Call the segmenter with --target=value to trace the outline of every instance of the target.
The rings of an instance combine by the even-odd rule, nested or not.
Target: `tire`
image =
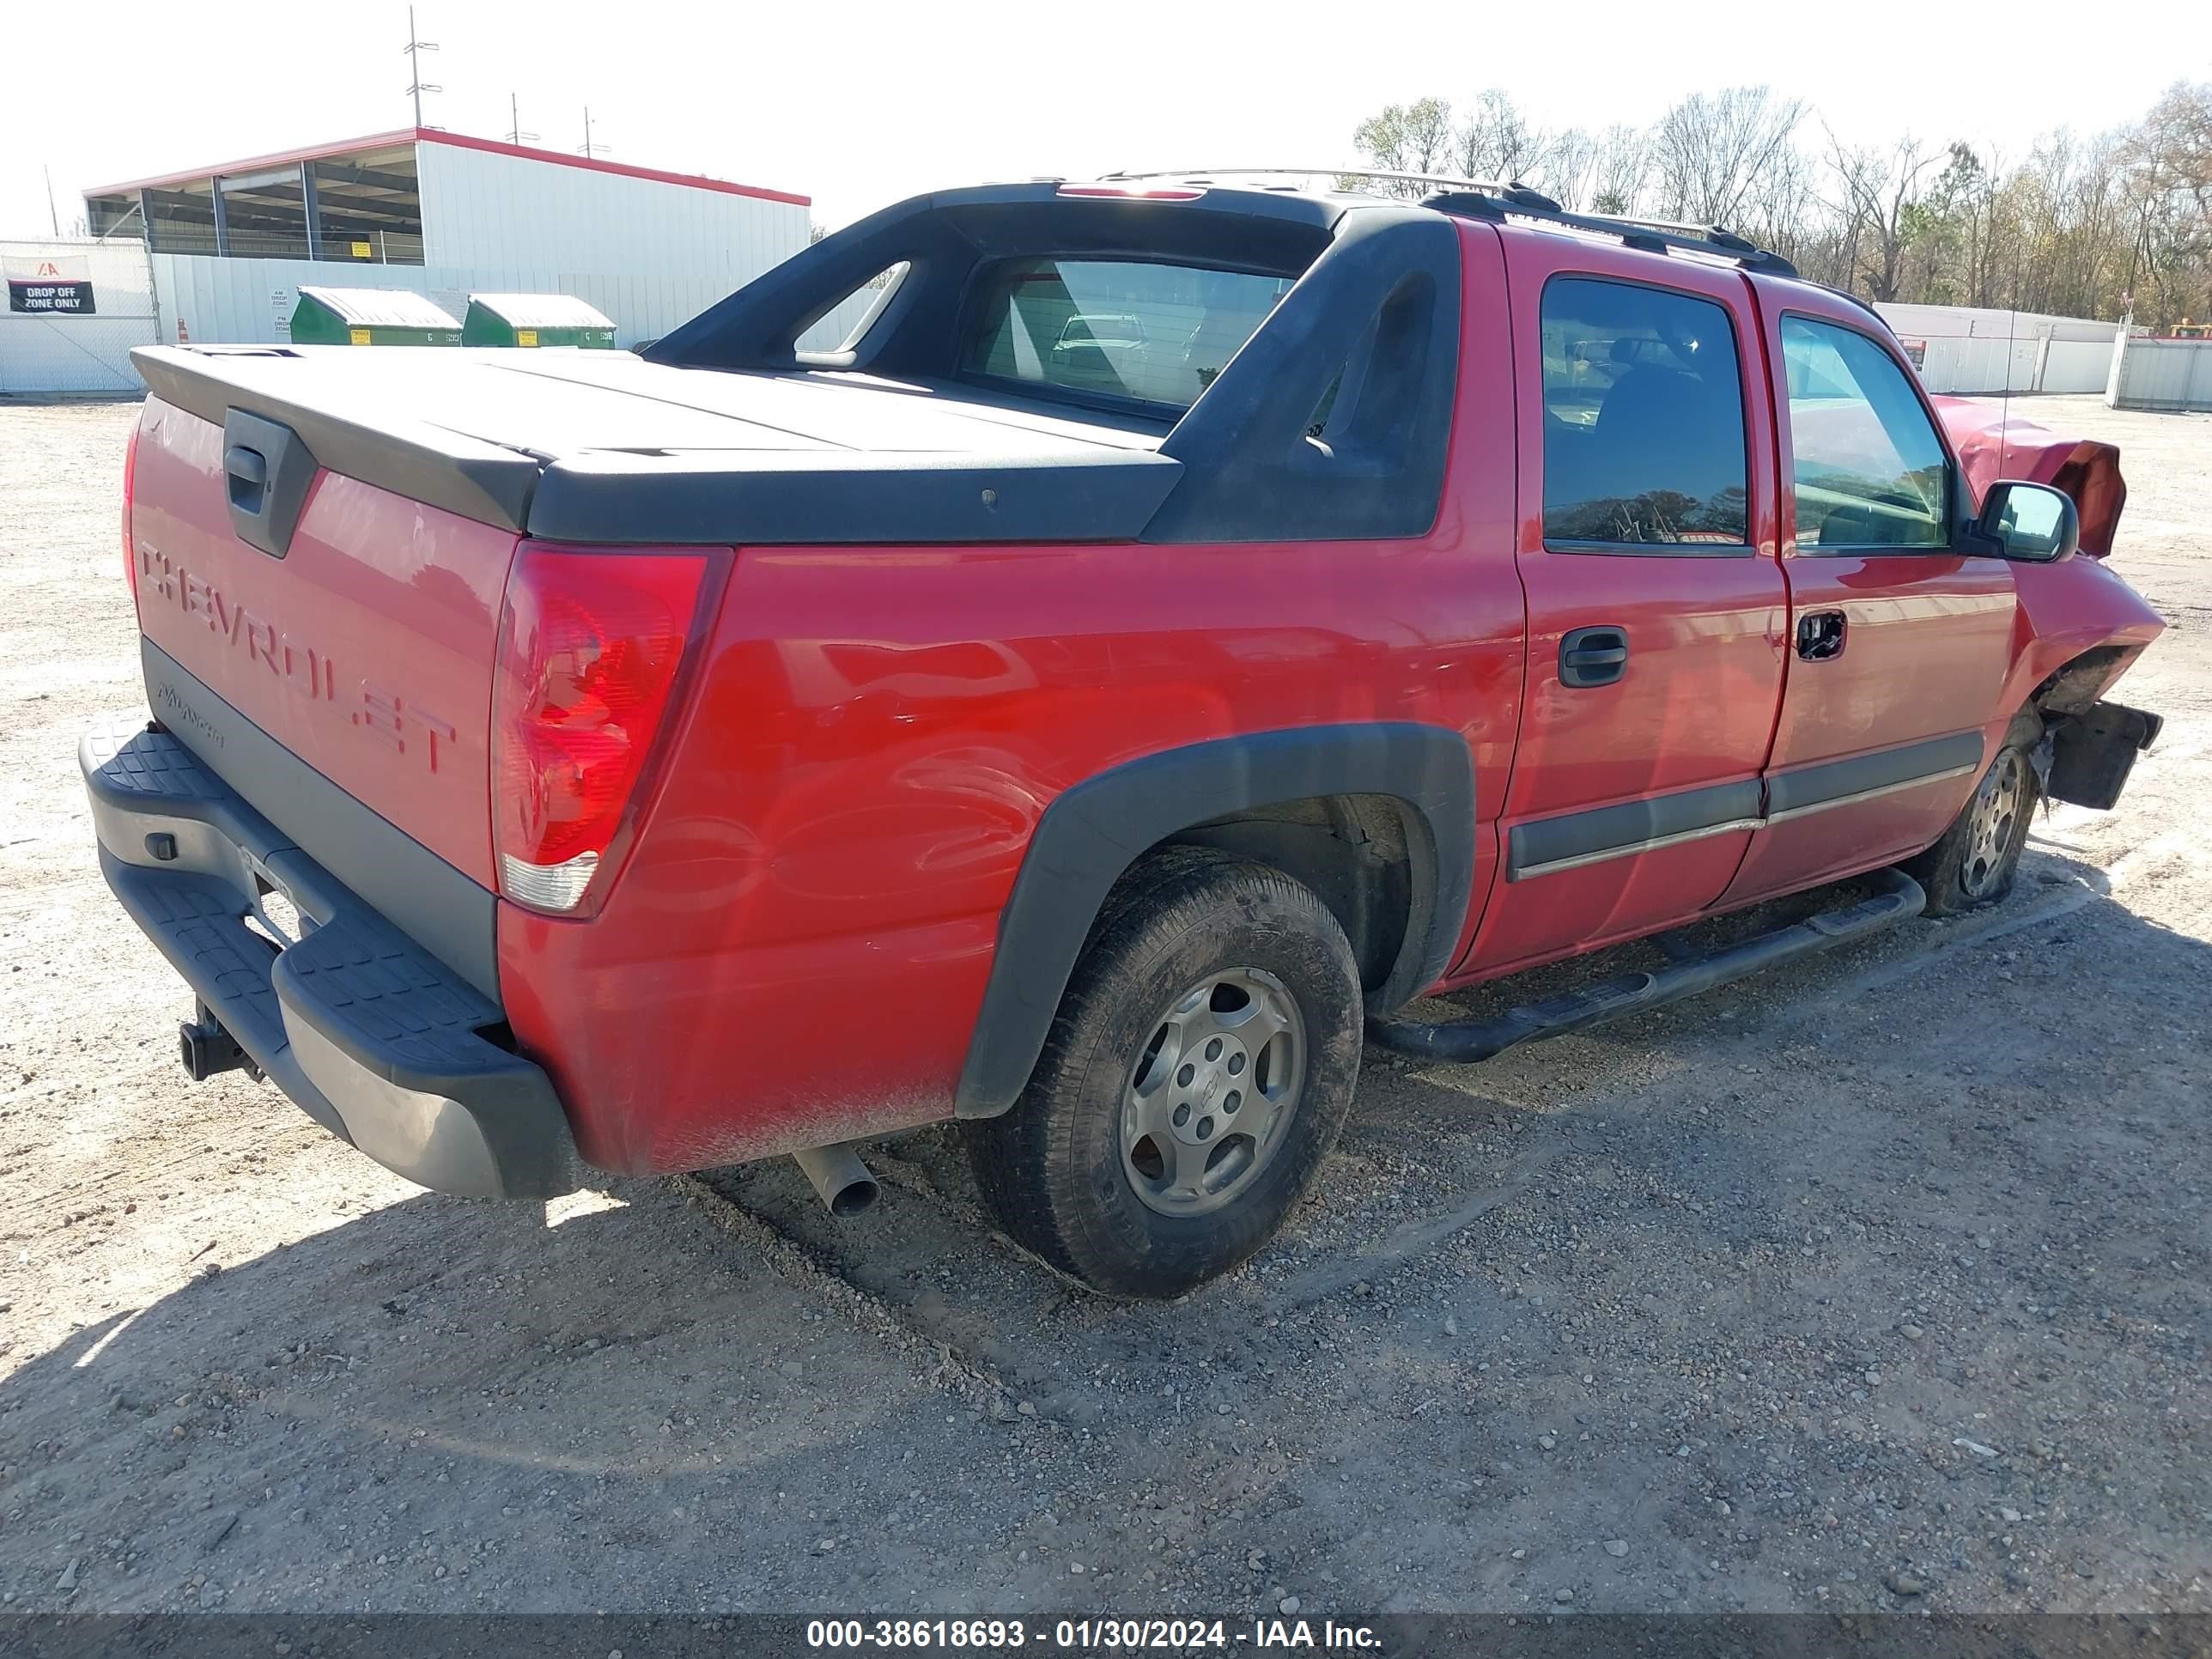
[[[1074,969],[1027,1088],[1006,1115],[964,1124],[972,1164],[985,1201],[1010,1236],[1049,1264],[1102,1292],[1163,1298],[1182,1293],[1238,1265],[1272,1237],[1309,1184],[1339,1132],[1353,1094],[1362,1050],[1362,992],[1354,956],[1337,921],[1311,890],[1273,870],[1214,849],[1176,847],[1141,860],[1111,893]]]
[[[1921,884],[1928,896],[1923,914],[1933,916],[1955,915],[1999,901],[2011,890],[2032,823],[2033,809],[2041,793],[2032,754],[2044,735],[2041,718],[2030,708],[2016,717],[1972,793],[1942,836],[1930,848],[1899,866]]]

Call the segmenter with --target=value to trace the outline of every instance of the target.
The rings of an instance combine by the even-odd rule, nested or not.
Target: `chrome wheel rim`
[[[2008,748],[2002,751],[1980,784],[1971,806],[1960,878],[1962,890],[1971,897],[1984,896],[1997,885],[2017,824],[2027,805],[2025,763],[2019,750]]]
[[[1154,1019],[1129,1073],[1121,1110],[1121,1144],[1125,1174],[1139,1200],[1157,1212],[1185,1216],[1208,1213],[1231,1203],[1257,1179],[1279,1148],[1299,1103],[1307,1068],[1305,1032],[1296,1001],[1279,981],[1258,969],[1236,968],[1212,973],[1176,1000]]]

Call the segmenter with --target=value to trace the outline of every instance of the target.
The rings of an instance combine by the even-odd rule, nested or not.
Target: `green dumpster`
[[[615,348],[614,322],[587,303],[568,295],[552,294],[475,294],[471,296],[462,330],[462,343],[471,346]]]
[[[301,286],[290,325],[290,340],[298,344],[457,346],[462,340],[461,326],[442,308],[423,296],[406,290]]]

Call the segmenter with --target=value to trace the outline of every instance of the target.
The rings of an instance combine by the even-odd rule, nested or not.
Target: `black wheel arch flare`
[[[1027,1083],[1075,964],[1109,890],[1146,851],[1210,819],[1279,803],[1341,795],[1387,795],[1401,804],[1418,879],[1405,939],[1378,1000],[1407,1000],[1444,973],[1464,922],[1473,887],[1476,802],[1472,757],[1459,731],[1412,721],[1323,724],[1223,738],[1155,752],[1099,773],[1056,796],[1040,819],[1001,916],[995,957],[955,1097],[957,1116],[993,1116],[1010,1108]]]

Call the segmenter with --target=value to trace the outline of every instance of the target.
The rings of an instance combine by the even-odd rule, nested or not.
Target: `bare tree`
[[[1845,270],[1854,283],[1863,276],[1869,296],[1877,302],[1893,301],[1899,298],[1906,253],[1916,235],[1926,230],[1926,216],[1917,211],[1920,182],[1939,158],[1908,134],[1887,151],[1848,150],[1828,131],[1830,166],[1842,194],[1837,209],[1844,219],[1850,248]]]
[[[1494,87],[1479,94],[1470,114],[1455,131],[1452,155],[1455,171],[1464,178],[1519,180],[1541,166],[1547,145],[1541,133],[1529,125],[1505,92]]]
[[[1364,156],[1384,171],[1439,174],[1449,165],[1453,136],[1449,100],[1436,97],[1424,97],[1407,105],[1391,105],[1361,123],[1353,134],[1353,143]],[[1384,186],[1388,193],[1415,198],[1425,193],[1426,186],[1399,183]]]
[[[1601,161],[1601,141],[1580,128],[1570,128],[1553,137],[1547,143],[1541,167],[1534,181],[1569,211],[1587,210],[1594,206],[1595,179]]]
[[[1693,94],[1668,109],[1654,131],[1652,149],[1658,211],[1663,216],[1698,223],[1737,227],[1775,216],[1771,210],[1803,186],[1802,160],[1793,141],[1806,112],[1802,102],[1778,98],[1764,86]]]
[[[1650,137],[1641,129],[1618,124],[1596,135],[1577,127],[1548,133],[1528,121],[1505,91],[1492,87],[1479,94],[1456,125],[1450,120],[1451,103],[1436,96],[1387,106],[1355,130],[1355,143],[1364,159],[1384,170],[1430,173],[1448,170],[1462,177],[1517,180],[1546,191],[1569,209],[1624,214],[1637,208],[1652,170]],[[1376,186],[1402,197],[1419,197],[1425,189],[1417,184]]]
[[[2007,307],[2111,319],[2132,304],[2137,319],[2155,326],[2212,313],[2212,83],[2173,86],[2148,116],[2115,132],[2084,137],[2063,131],[2048,134],[2014,165],[1967,141],[1925,147],[1908,137],[1887,147],[1850,150],[1829,133],[1819,155],[1800,137],[1808,111],[1759,87],[1697,94],[1681,100],[1651,128],[1540,130],[1499,89],[1479,94],[1457,123],[1441,97],[1390,106],[1359,126],[1356,140],[1376,165],[1396,171],[1517,176],[1573,209],[1720,223],[1787,256],[1808,278],[1889,300]]]
[[[1639,129],[1616,124],[1597,139],[1597,155],[1590,174],[1589,205],[1595,212],[1625,215],[1637,210],[1649,183],[1654,166],[1649,136]]]
[[[2212,216],[2212,83],[2177,83],[2169,88],[2152,111],[2130,146],[2135,158],[2148,164],[2160,175],[2161,184],[2188,192],[2200,215]]]
[[[2124,289],[2140,312],[2162,321],[2212,314],[2212,83],[2177,83],[2164,94],[2138,130],[2128,137],[2124,153],[2130,233]]]
[[[1929,234],[1923,239],[1926,255],[1915,291],[1935,301],[1988,307],[1995,303],[1996,280],[2004,250],[1998,223],[2002,167],[1993,151],[1987,159],[1972,145],[1956,141],[1948,146],[1947,164],[1933,183],[1921,205],[1929,220]]]
[[[1648,136],[1640,129],[1618,124],[1596,135],[1577,126],[1553,134],[1543,142],[1542,153],[1522,174],[1570,210],[1618,215],[1633,213],[1638,206],[1650,165]]]

